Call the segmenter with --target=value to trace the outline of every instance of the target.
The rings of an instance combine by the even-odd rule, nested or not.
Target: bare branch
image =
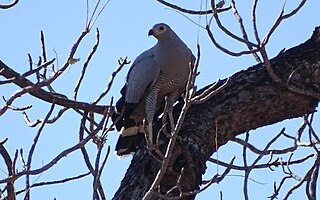
[[[224,88],[226,86],[227,86],[229,79],[227,79],[221,86],[221,84],[223,81],[218,80],[218,81],[211,85],[210,87],[200,94],[196,96],[191,99],[193,105],[194,104],[200,104],[208,100],[209,99]]]
[[[107,0],[100,10],[98,14],[95,16],[97,10],[101,1],[102,0],[97,0],[97,2],[96,2],[94,10],[91,16],[89,22],[88,20],[88,16],[89,4],[87,0],[87,14],[86,27],[88,30],[92,30],[91,29],[94,25],[96,21],[99,17],[100,15],[103,11],[110,1],[111,0]]]
[[[292,161],[279,161],[279,159],[277,159],[273,161],[262,164],[258,164],[251,166],[242,166],[234,165],[234,163],[231,167],[228,163],[223,162],[223,161],[212,158],[209,158],[208,161],[221,166],[225,167],[229,167],[233,170],[244,171],[251,169],[250,168],[254,169],[258,169],[269,168],[272,166],[279,167],[277,166],[282,166],[291,165],[300,164],[304,162],[313,157],[314,157],[314,154],[310,154],[306,156]]]
[[[33,143],[29,151],[26,166],[25,164],[26,171],[29,171],[31,168],[31,164],[32,160],[36,145],[37,145],[39,139],[43,129],[46,123],[45,122],[51,115],[54,109],[55,105],[53,104],[52,104],[50,109],[42,123],[37,133],[34,138]],[[26,177],[26,185],[25,190],[26,192],[24,200],[25,199],[30,199],[30,188],[29,175],[27,172]]]
[[[42,62],[46,63],[47,61],[46,51],[45,47],[44,34],[42,30],[41,29],[40,36],[41,45],[42,55]],[[46,80],[46,73],[47,71],[45,67],[42,74],[42,75]]]
[[[114,80],[116,76],[122,69],[125,65],[130,64],[130,61],[127,61],[127,57],[123,58],[125,59],[120,58],[119,61],[118,59],[119,65],[112,74],[109,81],[107,85],[107,87],[104,91],[93,103],[93,105],[96,105],[110,90]]]
[[[9,154],[4,146],[4,144],[8,139],[6,138],[0,142],[0,153],[4,160],[7,168],[8,174],[10,176],[14,176],[15,174],[15,166],[13,163],[11,158]],[[17,199],[16,198],[14,186],[14,180],[10,181],[7,181],[6,189],[7,191],[8,199],[13,200]]]
[[[96,32],[96,42],[91,51],[86,59],[86,60],[82,69],[81,75],[80,76],[77,82],[76,86],[74,90],[73,97],[74,100],[77,100],[77,96],[80,85],[81,84],[83,79],[86,72],[86,70],[90,61],[91,61],[91,59],[95,53],[99,44],[100,38],[99,30],[97,27]]]
[[[12,82],[19,86],[23,89],[13,94],[14,97],[0,109],[0,116],[7,110],[9,105],[17,98],[22,95],[28,93],[35,97],[47,102],[57,104],[65,107],[89,111],[101,114],[103,114],[108,107],[109,106],[105,106],[93,105],[88,103],[70,100],[63,95],[56,93],[50,93],[40,88],[45,86],[51,82],[44,82],[36,84],[32,83],[32,82],[25,78],[21,78],[19,74],[6,65],[0,60],[0,71],[3,70],[1,75],[8,79],[15,77],[20,77],[16,79]],[[111,110],[113,111],[113,107]]]
[[[311,175],[315,168],[319,165],[320,159],[320,153],[319,155],[318,153],[315,161],[313,165],[310,170],[308,170],[303,179],[302,179],[296,184],[291,188],[289,189],[283,199],[286,200],[287,200],[294,190],[295,190],[301,186],[306,180],[310,178]]]
[[[252,19],[253,31],[256,41],[258,44],[259,46],[261,42],[260,39],[258,32],[256,20],[256,11],[258,0],[253,0],[252,12],[251,13]]]
[[[32,109],[32,105],[30,105],[22,107],[17,107],[12,105],[8,105],[8,109],[15,111],[20,111],[18,112],[23,111],[30,109],[31,107]],[[4,96],[2,97],[4,101],[5,103],[6,101],[6,100]]]
[[[270,38],[273,33],[283,20],[287,19],[294,15],[303,7],[306,2],[306,0],[302,0],[298,6],[294,10],[289,13],[284,15],[284,5],[278,17],[269,31],[263,39],[262,43],[261,44],[262,49],[268,42]]]
[[[213,15],[214,17],[218,27],[227,35],[234,39],[235,40],[245,44],[248,43],[249,43],[249,45],[254,47],[256,48],[260,47],[258,45],[250,42],[251,41],[246,41],[242,38],[236,35],[231,32],[225,27],[222,24],[220,20],[218,15],[216,14]]]
[[[89,172],[85,173],[72,177],[66,178],[60,180],[50,181],[35,183],[30,186],[30,188],[34,188],[39,187],[50,185],[65,183],[71,181],[77,180],[87,176],[91,173]],[[20,190],[16,192],[16,196],[17,195],[25,191],[24,189],[22,190]]]
[[[214,37],[213,34],[210,29],[208,25],[207,24],[206,29],[208,34],[212,42],[218,49],[227,54],[233,56],[238,57],[244,55],[246,55],[258,52],[260,50],[256,49],[248,51],[234,52],[230,51],[227,49],[223,47],[218,43],[217,42]]]
[[[36,175],[48,170],[61,160],[63,158],[64,158],[69,154],[80,148],[86,144],[92,137],[92,135],[89,135],[81,141],[73,146],[70,146],[72,147],[66,149],[60,153],[48,163],[41,167],[40,168],[28,171],[23,171],[18,173],[13,176],[10,176],[7,178],[0,180],[0,184],[2,183],[6,183],[9,181],[13,181],[18,179],[18,178],[27,174],[32,175]]]
[[[242,33],[242,37],[243,37],[245,43],[250,51],[253,51],[253,47],[249,41],[247,33],[243,24],[243,21],[236,7],[235,1],[233,0],[231,0],[231,6],[234,14],[237,19],[240,26],[240,29]],[[260,57],[258,56],[256,52],[253,52],[252,54],[255,59],[259,64],[261,61]]]
[[[185,196],[192,196],[196,194],[200,193],[204,191],[213,184],[216,183],[218,184],[219,183],[228,175],[231,170],[231,166],[233,166],[233,165],[235,158],[234,156],[228,164],[230,167],[227,167],[221,175],[217,174],[206,183],[201,189],[193,191],[188,192],[184,192],[180,191],[180,195],[175,197],[170,197],[157,193],[156,194],[160,197],[167,200],[176,200],[180,199]]]
[[[218,13],[226,11],[230,9],[232,7],[223,8],[219,9],[217,8],[213,11],[214,10],[199,11],[189,10],[179,7],[180,6],[175,5],[163,0],[156,0],[160,3],[175,10],[185,13],[195,15],[205,15],[212,14],[214,12]]]
[[[306,189],[306,193],[309,199],[312,200],[316,200],[317,192],[316,193],[317,187],[317,181],[319,177],[319,168],[320,162],[314,164],[314,168],[309,179],[307,180]]]
[[[2,75],[6,77],[7,79],[8,80],[0,81],[0,85],[2,84],[13,83],[19,79],[23,79],[29,76],[34,74],[39,73],[40,70],[45,68],[50,65],[56,60],[54,59],[51,60],[42,64],[35,69],[31,69],[23,74],[21,75],[17,73],[15,74],[18,76],[14,76],[10,78],[7,78],[5,74],[6,70],[5,68],[2,68],[2,74],[0,71],[0,75]]]

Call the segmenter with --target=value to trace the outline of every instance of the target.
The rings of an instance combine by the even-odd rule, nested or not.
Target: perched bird
[[[117,129],[121,133],[117,142],[115,149],[117,155],[122,156],[135,152],[139,146],[140,142],[145,138],[145,126],[147,123],[148,137],[149,142],[154,143],[152,129],[152,125],[156,112],[162,112],[165,104],[167,101],[168,112],[172,111],[172,107],[174,103],[185,90],[190,70],[190,66],[193,66],[195,58],[190,50],[187,46],[167,24],[161,23],[155,25],[148,33],[149,36],[154,36],[158,41],[156,45],[145,51],[136,58],[128,72],[125,85],[121,91],[122,96],[116,104],[116,110],[112,117]]]

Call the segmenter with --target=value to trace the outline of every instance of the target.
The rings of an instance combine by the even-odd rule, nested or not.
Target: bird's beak
[[[150,29],[148,33],[148,36],[154,35],[153,29]]]

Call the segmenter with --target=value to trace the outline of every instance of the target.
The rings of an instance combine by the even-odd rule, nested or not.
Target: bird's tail
[[[141,142],[145,141],[145,136],[143,124],[139,126],[132,126],[127,128],[123,127],[121,130],[121,133],[118,139],[115,149],[116,154],[119,156],[124,156],[136,152],[138,148],[142,145]]]

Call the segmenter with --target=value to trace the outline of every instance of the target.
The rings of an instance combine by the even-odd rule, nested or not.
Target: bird
[[[185,91],[190,71],[194,65],[195,57],[192,52],[188,47],[170,27],[170,26],[164,23],[157,23],[148,31],[148,36],[153,36],[157,39],[157,43],[151,48],[143,52],[134,60],[128,72],[125,85],[120,91],[121,95],[115,106],[115,113],[111,116],[116,128],[120,133],[115,149],[115,153],[119,156],[123,156],[133,154],[139,148],[141,141],[147,139],[149,143],[154,144],[152,128],[153,123],[156,113],[162,113],[166,104],[170,120],[173,120],[172,113],[172,107],[175,102]],[[145,136],[147,128],[147,136]]]

